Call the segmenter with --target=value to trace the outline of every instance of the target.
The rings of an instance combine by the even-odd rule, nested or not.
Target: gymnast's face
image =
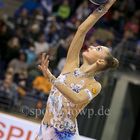
[[[93,46],[91,46],[85,51],[84,51],[82,55],[85,60],[90,64],[96,63],[95,62],[99,59],[104,59],[110,51],[109,48],[108,48],[104,46],[95,46],[97,47]]]

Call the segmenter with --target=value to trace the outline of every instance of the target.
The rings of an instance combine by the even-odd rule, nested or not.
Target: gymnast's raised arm
[[[62,72],[63,73],[68,72],[70,67],[72,71],[74,69],[78,67],[79,67],[79,54],[82,47],[87,33],[98,20],[104,15],[113,4],[116,0],[110,0],[107,4],[99,6],[96,10],[92,12],[84,22],[79,26],[75,35],[71,43],[70,47],[68,51],[67,60],[66,58],[66,63]]]

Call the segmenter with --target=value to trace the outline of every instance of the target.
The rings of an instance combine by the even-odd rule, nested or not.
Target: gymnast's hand
[[[45,54],[47,53],[43,53],[42,56],[41,60],[41,64],[39,66],[38,64],[38,69],[42,71],[43,75],[51,81],[55,80],[56,78],[55,77],[50,71],[48,67],[49,65],[49,56]]]

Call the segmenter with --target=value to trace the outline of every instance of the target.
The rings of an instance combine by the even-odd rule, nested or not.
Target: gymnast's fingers
[[[49,55],[47,55],[44,61],[44,66],[45,64],[47,68],[48,67],[49,57]]]
[[[43,71],[42,66],[40,65],[38,65],[38,69],[41,71]]]
[[[43,53],[41,59],[41,63],[43,64],[45,60],[45,57],[46,53]]]

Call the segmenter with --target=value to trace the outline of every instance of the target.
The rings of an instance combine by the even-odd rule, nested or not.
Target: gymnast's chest
[[[66,86],[72,90],[74,94],[79,94],[80,91],[85,88],[86,84],[84,83],[86,83],[82,78],[78,78],[73,76],[67,75],[68,76],[64,75],[60,75],[62,76],[58,78],[62,78],[63,81]],[[58,102],[61,103],[66,104],[70,102],[67,98],[65,98],[61,92],[54,86],[51,91],[50,93],[49,100],[52,101],[50,102],[54,104]]]

